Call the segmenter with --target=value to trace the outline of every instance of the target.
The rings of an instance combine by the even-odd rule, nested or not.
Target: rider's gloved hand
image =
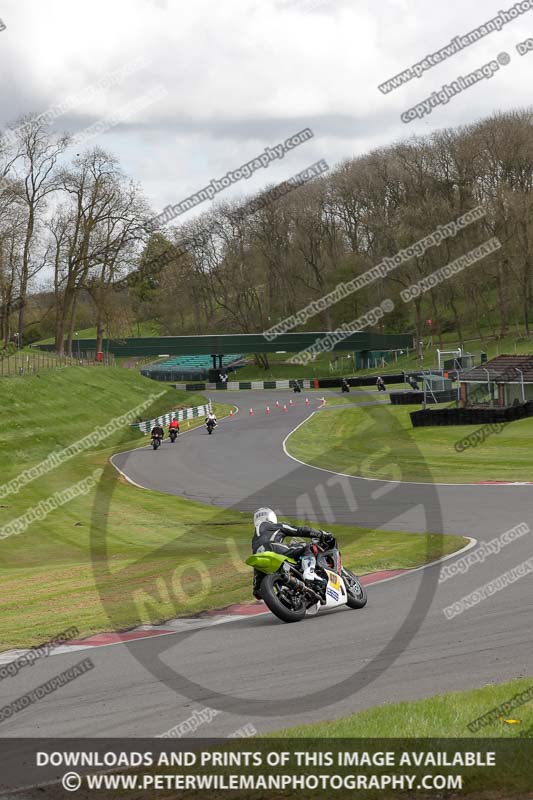
[[[310,527],[306,527],[301,529],[303,533],[304,533],[317,539],[318,540],[320,540],[322,536],[322,531],[318,529],[314,529]]]

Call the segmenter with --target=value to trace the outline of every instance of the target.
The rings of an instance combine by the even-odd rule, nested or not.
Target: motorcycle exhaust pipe
[[[321,602],[321,598],[314,590],[309,587],[303,582],[291,575],[286,575],[285,580],[288,586],[292,588],[296,589],[309,595],[318,602]]]

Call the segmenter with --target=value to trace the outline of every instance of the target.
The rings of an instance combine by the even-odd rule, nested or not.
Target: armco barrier
[[[174,388],[181,391],[199,391],[222,390],[226,390],[233,391],[242,390],[285,389],[292,389],[296,381],[284,379],[276,381],[272,380],[262,381],[244,381],[240,382],[234,381],[229,381],[225,383],[175,383]],[[312,381],[308,380],[298,380],[303,389],[311,389]]]
[[[410,416],[413,427],[444,425],[481,425],[495,423],[510,422],[533,416],[533,400],[512,406],[493,408],[452,408],[426,409],[410,412]]]
[[[192,407],[175,411],[169,412],[154,419],[131,424],[130,426],[139,429],[145,434],[149,434],[155,425],[165,426],[169,424],[171,420],[176,419],[181,422],[185,420],[197,418],[205,415],[210,409],[210,403],[200,406]]]
[[[295,379],[282,379],[284,380],[246,381],[229,381],[225,383],[194,382],[188,383],[174,383],[175,389],[185,391],[231,390],[229,391],[261,389],[290,389],[294,387]],[[341,378],[323,378],[321,379],[298,379],[302,389],[317,388],[341,388]],[[377,375],[354,377],[346,379],[351,387],[366,386],[376,386]],[[383,372],[382,376],[386,384],[400,384],[404,382],[404,374],[400,373],[387,375]]]

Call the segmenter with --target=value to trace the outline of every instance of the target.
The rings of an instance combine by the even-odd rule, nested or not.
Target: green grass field
[[[476,430],[479,426],[444,426],[412,428],[409,412],[418,408],[413,406],[396,407],[385,404],[362,408],[342,408],[318,413],[292,435],[287,443],[289,453],[309,464],[353,475],[391,480],[454,483],[480,482],[484,480],[533,481],[533,458],[531,452],[531,442],[533,435],[533,419],[519,420],[508,425],[498,434],[492,435],[477,447],[458,452],[454,448],[454,443]]]
[[[277,732],[274,736],[299,738],[304,737],[386,738],[439,737],[515,737],[533,726],[533,698],[507,715],[503,714],[494,723],[474,732],[469,731],[468,724],[492,709],[507,701],[515,695],[533,687],[533,678],[522,678],[516,680],[473,690],[449,693],[411,702],[394,703],[376,707],[334,720],[290,728]],[[519,720],[509,724],[506,719]]]
[[[121,629],[250,599],[250,570],[241,562],[249,552],[251,516],[133,487],[108,464],[110,454],[146,443],[141,434],[123,426],[119,431],[13,493],[0,492],[0,529],[42,501],[84,479],[99,467],[104,469],[99,486],[61,506],[39,521],[33,521],[25,531],[0,539],[0,572],[3,590],[0,605],[0,649],[42,642],[74,623],[84,636],[102,630]],[[148,396],[160,394],[139,417],[146,419],[173,408],[203,403],[202,396],[179,392],[126,370],[70,368],[25,378],[10,378],[0,383],[0,421],[3,432],[0,448],[0,478],[2,486],[25,470],[145,401]],[[463,546],[462,538],[380,532],[340,526],[335,529],[340,538],[348,565],[361,572],[393,567],[413,567]],[[183,574],[177,591],[175,567],[195,561],[207,574],[208,591],[198,592],[199,575]],[[186,447],[187,435],[182,433],[175,447]],[[230,408],[216,404],[220,417]]]

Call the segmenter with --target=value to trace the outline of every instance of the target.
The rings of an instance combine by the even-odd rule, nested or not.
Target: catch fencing
[[[61,356],[54,353],[36,351],[35,353],[17,352],[0,357],[0,377],[19,376],[25,376],[37,374],[44,369],[56,369],[71,366],[115,366],[115,360],[113,354],[105,354],[101,362],[82,354],[76,357],[68,356]]]

